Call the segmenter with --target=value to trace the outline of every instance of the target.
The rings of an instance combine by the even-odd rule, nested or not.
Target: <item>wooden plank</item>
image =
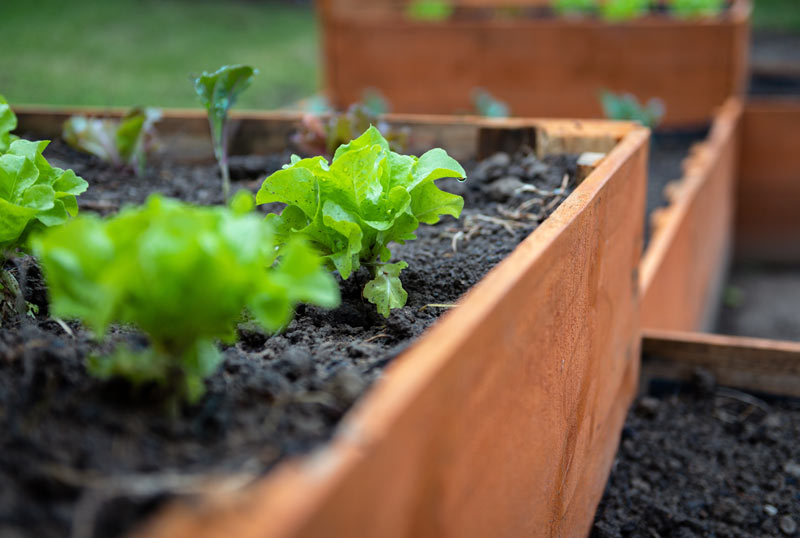
[[[648,376],[687,379],[698,366],[710,371],[715,375],[719,384],[755,391],[781,395],[800,397],[800,342],[779,341],[755,338],[684,332],[643,330],[642,351],[647,358],[643,367]]]
[[[744,110],[739,182],[737,188],[736,223],[736,251],[739,258],[752,260],[796,263],[800,261],[800,98],[784,98],[754,99],[747,104]]]
[[[635,391],[639,368],[638,262],[640,255],[645,192],[647,130],[631,126],[628,133],[557,211],[472,289],[463,300],[389,367],[385,374],[345,420],[331,443],[309,458],[288,462],[247,490],[174,505],[141,532],[151,538],[202,538],[206,537],[275,538],[376,536],[387,537],[581,536],[588,533],[613,460],[626,411]]]
[[[472,110],[471,94],[476,87],[484,87],[509,104],[515,115],[534,117],[599,117],[603,115],[598,96],[602,89],[631,92],[643,100],[659,96],[666,104],[665,126],[696,125],[709,121],[714,110],[730,95],[742,95],[745,90],[750,8],[749,0],[741,0],[726,17],[708,20],[681,20],[651,17],[624,24],[609,24],[592,19],[537,18],[527,19],[450,20],[434,24],[387,17],[367,20],[333,16],[322,10],[325,51],[326,90],[333,103],[342,108],[361,99],[364,88],[376,88],[386,96],[395,110],[420,113],[464,113]]]
[[[718,112],[707,140],[693,148],[684,164],[684,176],[670,188],[670,205],[654,214],[651,239],[641,265],[642,323],[645,329],[698,330],[709,327],[714,320],[718,298],[727,270],[730,254],[738,143],[742,105],[737,99],[730,99]]]

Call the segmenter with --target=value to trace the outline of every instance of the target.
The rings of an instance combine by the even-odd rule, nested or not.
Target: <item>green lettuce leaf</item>
[[[434,181],[443,178],[465,179],[464,169],[442,149],[434,149],[418,157],[396,154],[377,128],[371,126],[359,137],[339,147],[330,163],[322,157],[303,159],[293,156],[290,164],[266,178],[257,195],[257,204],[280,202],[287,205],[280,215],[268,215],[267,220],[274,225],[280,242],[299,235],[320,251],[329,267],[346,279],[364,264],[371,271],[373,279],[365,290],[365,295],[387,317],[391,309],[403,307],[408,297],[398,278],[405,262],[383,265],[391,259],[390,242],[402,243],[416,238],[414,233],[420,223],[435,224],[444,214],[459,218],[463,205],[463,198],[440,190]]]

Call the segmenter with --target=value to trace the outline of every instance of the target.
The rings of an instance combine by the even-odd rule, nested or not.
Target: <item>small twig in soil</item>
[[[67,324],[62,319],[58,317],[52,316],[52,320],[62,328],[66,334],[73,338],[75,337],[75,336],[73,332]]]
[[[717,396],[736,400],[756,407],[767,413],[769,412],[769,405],[764,401],[749,394],[733,389],[725,387],[718,387],[715,392]]]
[[[458,241],[464,238],[465,235],[463,231],[457,231],[453,236],[451,241],[451,245],[453,252],[457,252],[458,250]]]
[[[382,338],[389,338],[392,336],[391,335],[384,333],[380,333],[364,340],[363,341],[362,343],[369,343],[375,340]]]
[[[524,226],[523,224],[513,221],[490,216],[481,214],[477,214],[472,217],[478,220],[495,224],[502,226],[507,232],[513,236],[517,236],[514,230],[515,226],[517,228]]]
[[[458,306],[458,304],[452,304],[434,303],[430,303],[432,304],[427,304],[421,307],[418,311],[420,312],[430,307],[433,308],[443,308],[447,309],[454,308]]]

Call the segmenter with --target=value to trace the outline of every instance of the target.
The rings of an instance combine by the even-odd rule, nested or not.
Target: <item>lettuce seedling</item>
[[[378,116],[369,105],[357,103],[350,106],[346,112],[341,114],[331,114],[328,119],[312,114],[304,115],[300,128],[292,135],[291,140],[294,145],[302,154],[310,156],[322,155],[331,156],[338,147],[357,137],[373,124],[389,142],[391,149],[400,152],[404,151],[408,141],[408,130],[400,128],[394,128],[384,121],[380,120]]]
[[[228,113],[240,95],[252,82],[258,71],[250,66],[240,65],[227,65],[212,73],[204,72],[199,76],[193,77],[193,82],[196,93],[207,112],[210,126],[215,155],[221,172],[223,196],[227,203],[230,190],[230,177],[228,163],[228,132],[227,121]]]
[[[411,0],[406,9],[406,16],[412,20],[435,22],[445,20],[452,16],[454,9],[451,1],[447,0]]]
[[[609,91],[603,91],[600,98],[605,115],[610,119],[635,121],[651,129],[656,127],[660,122],[665,112],[665,108],[663,102],[657,98],[651,98],[645,105],[641,105],[636,97],[631,94],[627,93],[617,95]]]
[[[25,304],[19,286],[12,274],[4,269],[6,262],[26,247],[28,237],[34,230],[61,225],[78,213],[77,196],[86,190],[88,184],[71,170],[64,170],[50,165],[42,154],[49,141],[34,142],[19,139],[9,133],[17,126],[17,118],[0,95],[0,323],[11,314],[24,314]]]
[[[85,116],[73,116],[66,121],[63,128],[62,137],[68,144],[76,149],[89,153],[119,168],[130,168],[139,176],[143,174],[147,158],[147,154],[153,146],[155,138],[155,124],[161,117],[161,111],[156,108],[132,108],[121,120],[111,119],[90,118]]]
[[[10,145],[17,137],[10,132],[17,128],[17,119],[8,103],[2,95],[0,95],[0,154],[6,153]]]
[[[594,0],[552,0],[551,5],[554,11],[560,15],[586,15],[595,11],[597,2]]]
[[[604,19],[613,22],[618,22],[630,20],[641,16],[647,12],[650,6],[650,0],[606,0],[600,4],[601,14]]]
[[[438,179],[452,177],[465,180],[464,169],[442,149],[433,149],[418,157],[403,155],[391,151],[388,142],[374,126],[370,126],[361,136],[337,149],[330,164],[323,156],[301,159],[293,154],[290,164],[266,178],[256,197],[257,204],[276,202],[287,204],[280,215],[270,214],[266,219],[274,224],[283,241],[297,234],[305,238],[323,254],[327,264],[345,280],[362,265],[368,268],[373,278],[364,287],[364,296],[387,318],[391,310],[405,305],[408,296],[399,279],[399,272],[407,266],[406,262],[388,263],[391,258],[390,242],[402,243],[416,238],[415,231],[420,223],[433,224],[439,221],[441,215],[460,216],[464,202],[460,196],[440,190],[433,182]]]
[[[683,18],[708,17],[718,15],[723,9],[725,5],[725,0],[670,0],[669,5],[671,12],[678,17]]]
[[[496,98],[490,93],[484,89],[478,88],[473,91],[473,102],[476,113],[480,116],[494,118],[506,118],[510,116],[510,108],[506,103]]]
[[[234,341],[236,324],[245,309],[265,328],[276,331],[290,322],[295,304],[301,302],[333,307],[339,303],[339,291],[333,276],[323,268],[321,258],[298,237],[286,242],[277,250],[272,227],[250,210],[254,207],[252,195],[243,193],[234,198],[232,207],[199,207],[154,195],[142,206],[125,208],[116,216],[105,221],[95,216],[82,217],[34,238],[32,247],[41,260],[55,315],[82,320],[99,335],[103,335],[111,323],[133,324],[147,335],[152,346],[145,350],[120,349],[111,356],[90,358],[89,371],[102,378],[121,375],[135,384],[146,382],[166,383],[188,402],[196,402],[204,392],[203,379],[214,372],[222,360],[213,340]]]

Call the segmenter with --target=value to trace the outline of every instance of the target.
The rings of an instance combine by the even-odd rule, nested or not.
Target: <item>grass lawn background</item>
[[[0,92],[13,104],[93,105],[180,107],[198,106],[187,76],[205,70],[212,70],[226,63],[247,63],[261,70],[253,85],[242,97],[238,107],[267,109],[285,106],[315,93],[319,87],[318,34],[312,6],[257,0],[1,0],[0,33],[3,37],[3,52],[0,56]],[[800,32],[800,0],[755,0],[754,25]]]

